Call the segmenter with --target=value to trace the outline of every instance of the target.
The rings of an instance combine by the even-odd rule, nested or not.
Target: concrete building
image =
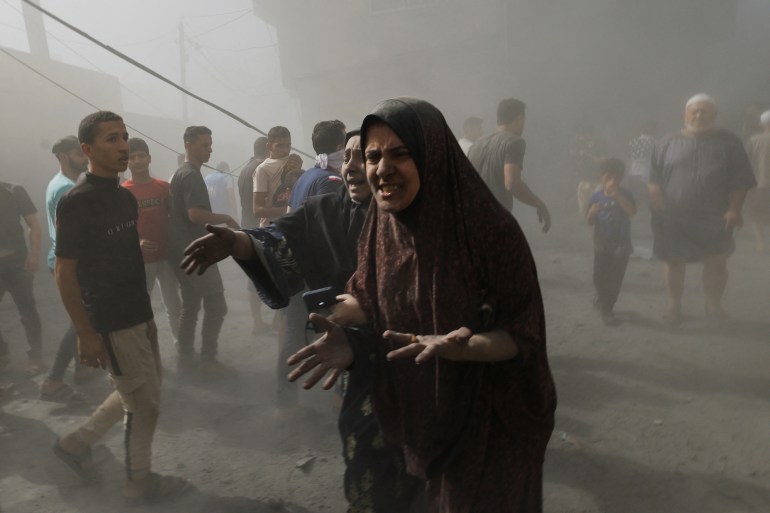
[[[558,123],[566,117],[579,118],[588,113],[597,120],[622,120],[634,114],[634,126],[640,105],[655,106],[663,117],[675,107],[678,113],[683,97],[709,80],[710,67],[703,57],[711,46],[734,38],[738,0],[654,0],[643,2],[596,0],[544,2],[537,0],[482,0],[473,2],[456,0],[285,0],[281,2],[253,0],[255,14],[276,27],[284,85],[300,100],[305,131],[318,120],[337,116],[353,126],[376,101],[389,96],[412,95],[429,99],[443,110],[451,125],[458,129],[465,116],[480,115],[485,118],[487,131],[494,125],[494,109],[499,99],[512,96],[523,98],[537,114],[538,123]],[[634,95],[634,104],[628,105],[629,91]]]

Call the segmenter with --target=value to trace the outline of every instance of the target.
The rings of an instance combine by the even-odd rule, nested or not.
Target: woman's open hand
[[[464,360],[464,354],[470,338],[473,334],[469,328],[462,327],[444,335],[418,335],[401,333],[390,330],[384,331],[383,338],[397,343],[404,344],[404,347],[392,351],[387,354],[387,358],[391,360],[415,356],[415,364],[421,364],[435,357],[441,357],[449,360],[460,361]]]
[[[331,389],[339,377],[353,362],[354,356],[351,346],[344,331],[341,326],[316,313],[311,313],[309,319],[316,327],[326,332],[311,344],[303,348],[291,356],[286,362],[290,365],[300,364],[288,374],[288,379],[293,382],[309,372],[315,370],[312,374],[303,384],[303,388],[310,389],[327,374],[331,372],[325,380],[322,387],[326,390]]]

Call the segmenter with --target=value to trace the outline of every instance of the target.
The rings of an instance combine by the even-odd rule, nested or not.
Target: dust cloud
[[[770,293],[767,255],[755,252],[750,224],[737,233],[725,304],[733,320],[716,327],[704,318],[699,266],[688,270],[684,303],[686,324],[673,330],[660,321],[666,302],[661,265],[652,258],[652,235],[644,188],[634,190],[640,210],[631,222],[634,249],[617,306],[620,327],[603,327],[592,308],[592,234],[578,210],[575,147],[578,134],[591,132],[611,156],[630,164],[630,141],[644,131],[657,138],[682,129],[685,100],[697,93],[710,93],[718,104],[717,124],[745,140],[755,129],[760,112],[770,109],[770,4],[765,0],[494,0],[222,1],[135,1],[117,11],[109,1],[42,1],[41,6],[261,128],[289,126],[296,147],[312,154],[310,131],[319,120],[338,119],[354,129],[377,101],[400,95],[423,98],[440,108],[459,140],[467,117],[481,117],[483,133],[495,131],[497,102],[510,96],[526,102],[524,179],[552,210],[553,230],[542,235],[534,209],[517,202],[513,209],[534,251],[547,311],[549,355],[559,397],[556,428],[546,455],[545,512],[646,513],[653,510],[686,513],[761,512],[770,504],[768,378]],[[263,307],[264,330],[253,333],[244,273],[230,260],[221,265],[229,310],[220,339],[221,357],[232,373],[214,378],[185,378],[175,371],[176,352],[158,291],[152,296],[166,370],[161,418],[155,443],[156,469],[191,479],[201,491],[193,498],[149,512],[344,511],[342,445],[336,430],[337,406],[332,393],[302,392],[303,415],[284,423],[274,418],[277,336],[272,324],[274,313]],[[46,255],[45,187],[59,168],[50,146],[62,136],[76,133],[79,120],[95,109],[73,95],[125,116],[131,137],[145,137],[151,149],[153,176],[166,180],[175,172],[186,125],[207,125],[213,129],[214,152],[211,163],[228,162],[235,177],[250,157],[256,132],[188,97],[184,119],[181,94],[17,2],[0,3],[0,48],[41,73],[35,73],[4,53],[0,54],[1,181],[23,185],[37,207],[43,227],[42,255]],[[101,379],[82,385],[89,406],[76,408],[37,400],[40,378],[26,379],[21,369],[25,339],[10,297],[0,303],[3,336],[9,344],[13,363],[0,374],[0,385],[16,384],[0,411],[0,510],[10,512],[94,512],[120,506],[122,435],[116,427],[104,441],[110,452],[103,487],[83,487],[49,451],[54,439],[80,423],[110,390]],[[45,361],[50,364],[68,320],[42,257],[34,288],[43,321]]]

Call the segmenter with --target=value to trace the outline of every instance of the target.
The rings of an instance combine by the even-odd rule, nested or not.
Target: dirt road
[[[639,257],[631,261],[617,310],[622,326],[605,328],[591,308],[591,243],[588,228],[562,214],[548,235],[539,234],[530,210],[520,209],[516,212],[531,242],[537,260],[548,317],[549,354],[559,396],[556,428],[546,456],[545,511],[549,513],[766,513],[770,507],[770,256],[753,253],[747,231],[738,235],[739,249],[730,261],[731,279],[725,303],[735,319],[719,326],[704,319],[699,267],[688,270],[684,324],[676,329],[665,328],[659,319],[664,306],[659,264]],[[213,513],[304,511],[345,511],[341,487],[343,467],[330,394],[318,391],[302,394],[303,404],[313,412],[300,421],[287,424],[273,421],[275,334],[252,337],[241,274],[230,262],[224,269],[230,311],[221,336],[221,357],[233,370],[225,376],[184,379],[176,373],[167,324],[163,315],[157,314],[167,371],[161,419],[154,448],[156,470],[184,476],[198,486],[198,492],[179,502],[141,510]],[[13,304],[7,296],[0,305],[0,321],[3,333],[13,346],[14,363],[0,378],[0,384],[15,382],[16,392],[3,401],[0,417],[0,510],[5,513],[89,513],[124,510],[119,492],[122,475],[122,430],[117,426],[104,442],[112,455],[104,466],[103,484],[84,487],[70,470],[53,457],[50,449],[56,436],[76,426],[110,390],[104,379],[82,387],[92,404],[78,410],[36,399],[36,382],[22,377],[23,338]],[[35,287],[45,330],[49,358],[67,322],[49,274],[41,272]],[[650,245],[641,237],[640,252]]]

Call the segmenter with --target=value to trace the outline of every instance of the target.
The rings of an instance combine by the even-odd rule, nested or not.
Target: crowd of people
[[[393,512],[541,511],[544,452],[553,429],[557,395],[547,359],[544,310],[533,255],[512,211],[514,199],[534,209],[545,233],[551,227],[551,212],[524,180],[526,106],[520,99],[505,99],[498,105],[496,130],[484,136],[481,118],[468,118],[458,141],[439,110],[423,100],[396,97],[377,104],[354,131],[338,120],[320,121],[311,132],[316,163],[305,171],[287,127],[275,126],[254,142],[253,155],[234,180],[225,162],[205,178],[201,172],[212,154],[212,130],[192,125],[183,133],[184,155],[169,183],[152,176],[150,145],[130,136],[120,115],[99,110],[80,121],[77,136],[62,137],[51,149],[60,166],[45,192],[50,248],[47,261],[72,324],[59,343],[50,371],[40,386],[40,399],[61,402],[84,401],[76,387],[102,368],[108,371],[115,389],[82,425],[57,439],[53,453],[86,481],[99,472],[90,448],[121,420],[125,431],[125,499],[133,503],[170,499],[194,489],[188,480],[152,472],[152,441],[161,407],[162,365],[150,294],[158,282],[181,373],[220,373],[218,338],[229,307],[218,263],[231,256],[247,277],[254,335],[275,329],[278,337],[276,422],[287,422],[298,414],[299,390],[289,382],[335,390],[343,397],[338,421],[346,468],[343,486],[351,511]],[[727,260],[735,248],[733,231],[742,225],[745,199],[759,250],[764,250],[764,226],[770,219],[770,110],[759,116],[763,131],[744,140],[716,126],[717,106],[713,97],[700,93],[685,103],[683,129],[658,139],[652,122],[631,142],[628,159],[612,158],[591,127],[582,127],[572,146],[579,213],[593,229],[595,306],[607,326],[619,324],[613,312],[632,251],[631,224],[639,200],[649,204],[655,256],[662,262],[668,302],[662,319],[671,326],[680,325],[685,266],[698,261],[704,265],[705,314],[719,322],[729,316],[721,301],[727,282]],[[0,295],[8,291],[17,305],[29,347],[25,372],[31,377],[44,371],[42,326],[31,287],[41,254],[41,225],[31,196],[19,185],[0,183]],[[262,319],[262,304],[279,312],[271,326]],[[0,368],[9,365],[7,342],[0,337]],[[74,359],[74,386],[64,382],[65,371]],[[195,342],[200,308],[203,312],[197,352]],[[127,168],[131,179],[120,183]]]

